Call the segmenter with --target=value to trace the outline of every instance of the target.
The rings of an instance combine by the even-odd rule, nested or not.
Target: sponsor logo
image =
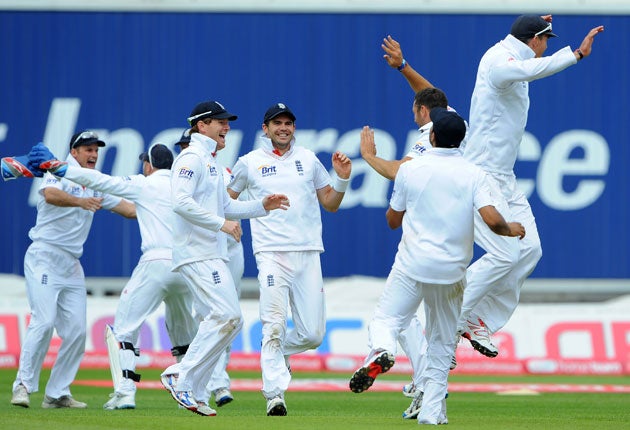
[[[271,176],[275,176],[277,173],[276,166],[272,165],[271,166],[267,165],[263,165],[257,169],[261,172],[261,176],[264,177]]]
[[[216,176],[218,175],[218,171],[216,167],[217,166],[207,164],[207,166],[209,174],[212,176]]]
[[[423,154],[427,149],[425,146],[420,143],[416,143],[411,149],[411,151],[416,153],[419,154]]]
[[[188,179],[192,179],[194,172],[190,169],[186,167],[181,167],[178,173],[178,177],[181,178]]]

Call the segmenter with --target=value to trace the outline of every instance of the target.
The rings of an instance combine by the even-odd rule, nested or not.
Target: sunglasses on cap
[[[542,30],[534,34],[534,37],[537,37],[547,32],[553,31],[552,30],[552,23],[548,23],[548,25]]]
[[[80,134],[77,137],[73,142],[72,144],[72,148],[75,148],[78,143],[82,140],[87,139],[98,139],[98,135],[95,132],[91,131],[85,131]]]

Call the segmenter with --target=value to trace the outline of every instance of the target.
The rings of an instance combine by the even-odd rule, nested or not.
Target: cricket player
[[[145,320],[164,302],[166,326],[173,347],[171,351],[177,359],[184,355],[196,332],[198,324],[192,314],[192,295],[180,273],[171,272],[172,265],[173,227],[175,215],[173,211],[169,194],[163,191],[170,188],[170,169],[173,162],[173,154],[165,145],[156,143],[138,157],[142,162],[142,174],[122,177],[113,177],[96,171],[54,162],[47,166],[53,175],[67,179],[95,190],[122,197],[135,203],[142,242],[141,247],[143,254],[121,294],[113,325],[107,339],[115,391],[103,409],[135,409],[136,382],[140,382],[140,375],[135,372],[136,366],[137,343],[140,329]],[[55,156],[50,154],[50,160]]]
[[[402,164],[396,176],[394,188],[386,218],[391,229],[402,226],[403,233],[393,266],[369,327],[369,344],[371,349],[364,365],[355,372],[350,381],[350,388],[372,383],[378,374],[386,372],[393,364],[397,338],[400,331],[406,328],[421,302],[425,301],[427,350],[426,380],[423,393],[419,391],[418,398],[423,403],[417,417],[420,424],[448,424],[444,401],[447,390],[447,379],[452,355],[456,342],[457,322],[466,281],[466,267],[473,256],[473,238],[474,212],[478,212],[495,234],[517,237],[524,237],[525,231],[519,223],[507,223],[494,206],[494,200],[484,171],[464,160],[458,148],[466,133],[465,121],[453,111],[437,107],[430,111],[432,125],[430,136],[431,147],[424,156]],[[374,141],[373,131],[364,126],[361,139]]]
[[[267,402],[267,416],[285,416],[287,411],[284,395],[291,379],[289,364],[289,356],[320,346],[325,333],[325,301],[320,256],[323,251],[320,205],[327,211],[334,212],[339,208],[350,180],[351,160],[340,152],[333,153],[332,162],[336,175],[334,181],[313,152],[297,145],[294,137],[296,117],[286,104],[278,103],[271,106],[264,115],[262,127],[265,134],[262,138],[262,147],[240,157],[233,169],[234,179],[228,186],[229,194],[236,199],[243,193],[249,198],[259,199],[269,193],[285,192],[291,200],[291,208],[286,211],[276,211],[266,217],[251,219],[252,244],[257,264],[260,289],[260,317],[262,324],[261,364],[263,381],[262,392]],[[295,327],[287,332],[287,322],[290,307]]]
[[[84,273],[79,259],[96,211],[103,208],[132,219],[137,215],[134,205],[126,200],[97,192],[66,179],[58,179],[50,174],[45,174],[40,188],[36,224],[28,233],[32,243],[27,250],[24,260],[27,296],[31,310],[31,317],[22,346],[17,376],[13,384],[12,405],[30,407],[30,394],[38,391],[40,371],[53,334],[55,329],[62,342],[46,388],[42,408],[86,408],[86,403],[75,400],[71,395],[70,386],[75,377],[85,350],[86,330],[86,291]],[[65,162],[70,166],[94,169],[97,161],[99,148],[106,145],[92,130],[74,134],[69,143],[69,154]],[[24,176],[32,177],[39,172],[32,171]]]
[[[230,220],[268,215],[272,209],[287,209],[289,202],[284,194],[265,195],[260,200],[240,201],[231,199],[226,190],[221,166],[216,159],[216,152],[225,147],[226,136],[230,129],[229,122],[237,119],[236,115],[228,112],[222,104],[216,101],[207,101],[196,104],[188,120],[191,126],[191,139],[189,147],[180,153],[174,162],[171,177],[171,197],[173,208],[176,214],[174,226],[173,270],[181,273],[194,297],[194,311],[203,317],[195,337],[182,361],[168,368],[162,373],[161,381],[176,402],[192,412],[205,416],[214,416],[217,412],[208,405],[209,397],[206,388],[214,368],[242,327],[242,317],[235,285],[227,265],[227,245],[224,233],[230,234],[239,242],[242,232],[239,222]]]

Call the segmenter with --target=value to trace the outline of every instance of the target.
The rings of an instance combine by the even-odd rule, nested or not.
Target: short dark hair
[[[445,93],[441,90],[437,88],[431,87],[422,90],[416,93],[414,99],[414,105],[418,108],[421,106],[425,106],[430,110],[437,107],[448,108],[448,101]]]

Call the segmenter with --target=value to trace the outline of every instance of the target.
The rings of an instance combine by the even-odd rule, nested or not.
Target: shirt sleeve
[[[138,198],[145,183],[146,179],[143,175],[137,175],[121,177],[119,176],[111,176],[95,170],[73,166],[69,166],[64,177],[76,183],[97,191],[110,194],[128,199],[134,201]]]
[[[225,222],[225,218],[219,216],[208,211],[194,199],[194,194],[202,172],[205,167],[201,158],[196,154],[191,151],[187,151],[178,157],[172,167],[171,184],[171,199],[174,212],[181,216],[187,221],[193,224],[216,232],[219,231]],[[215,195],[210,197],[216,198],[219,196]]]
[[[235,192],[240,193],[244,191],[247,186],[248,178],[248,170],[247,161],[245,157],[240,157],[235,165],[232,170],[232,181],[226,186]]]
[[[549,76],[561,71],[577,62],[574,54],[570,47],[566,47],[549,56],[538,58],[532,58],[524,60],[517,60],[512,57],[506,58],[504,62],[496,65],[492,67],[489,73],[489,82],[496,88],[505,88],[514,82],[532,81]]]
[[[42,182],[38,191],[40,195],[44,196],[43,195],[43,190],[46,188],[51,187],[56,188],[63,191],[63,185],[60,179],[58,179],[50,173],[46,172],[42,178]]]
[[[495,208],[499,205],[495,197],[492,192],[488,180],[487,174],[481,171],[477,173],[477,179],[475,183],[473,202],[474,207],[477,211],[482,208],[486,206],[494,206]]]
[[[319,190],[327,186],[332,185],[332,177],[314,153],[313,154],[313,182],[316,190]]]
[[[408,169],[406,167],[404,162],[400,168],[395,178],[394,185],[391,198],[390,199],[390,206],[394,211],[402,212],[406,210],[406,178]]]

